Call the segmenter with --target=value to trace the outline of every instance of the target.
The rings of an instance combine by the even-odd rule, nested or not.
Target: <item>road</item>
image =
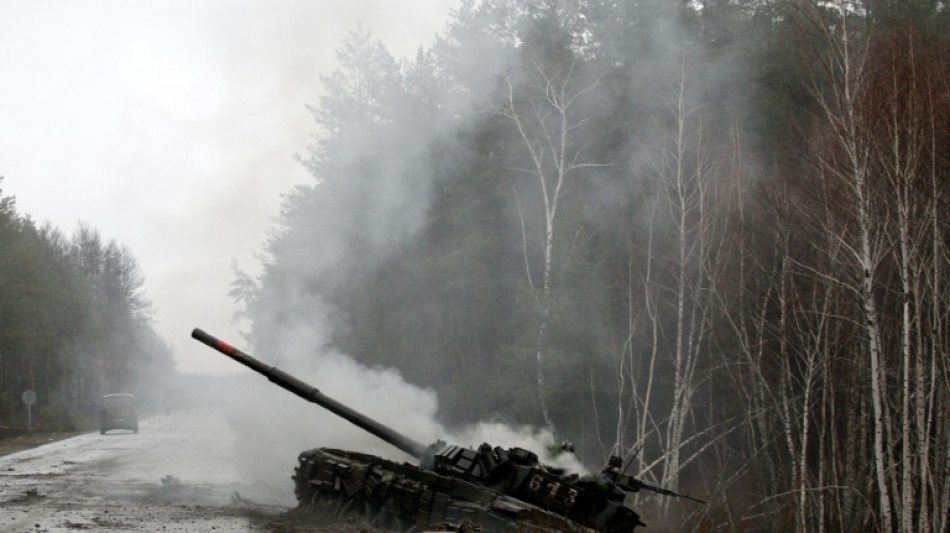
[[[212,412],[152,417],[140,420],[140,433],[118,430],[101,435],[97,432],[55,442],[0,458],[0,532],[55,532],[127,530],[152,531],[233,531],[237,532],[268,531],[265,518],[282,510],[249,503],[268,504],[253,486],[244,482],[235,465],[233,447],[234,438],[223,416]]]

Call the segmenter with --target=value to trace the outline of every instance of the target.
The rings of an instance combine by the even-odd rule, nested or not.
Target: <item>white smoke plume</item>
[[[415,459],[371,434],[317,405],[309,403],[259,376],[241,376],[236,380],[234,389],[228,393],[227,408],[228,420],[235,432],[238,468],[246,482],[253,484],[269,498],[287,505],[294,505],[291,476],[299,452],[317,447],[338,448],[379,455],[388,459],[416,463]],[[504,448],[520,447],[537,453],[544,463],[582,474],[587,471],[572,454],[547,455],[547,450],[555,443],[550,432],[526,426],[517,427],[495,422],[483,422],[452,433],[436,421],[438,400],[434,392],[408,383],[393,369],[368,368],[339,353],[313,354],[306,369],[288,368],[281,369],[318,388],[321,392],[408,437],[425,445],[441,440],[457,445],[475,448],[484,443]]]
[[[313,302],[313,291],[293,286],[297,277],[331,284],[351,269],[373,269],[419,229],[429,208],[429,194],[435,178],[424,162],[433,136],[452,136],[457,121],[486,100],[487,89],[478,94],[442,96],[453,100],[442,103],[442,109],[452,109],[442,124],[432,124],[424,131],[395,132],[403,137],[384,137],[372,150],[372,165],[379,170],[370,184],[360,175],[347,175],[345,179],[318,181],[323,193],[309,205],[307,235],[295,234],[286,246],[293,259],[289,268],[292,275],[274,282],[286,284],[278,297],[260,305],[255,327],[266,334],[255,338],[254,355],[315,386],[329,396],[425,445],[438,439],[473,448],[486,442],[494,446],[526,448],[538,454],[542,460],[580,474],[587,470],[570,454],[562,454],[553,460],[544,454],[555,442],[551,432],[531,427],[515,427],[491,420],[452,433],[437,422],[438,402],[435,392],[406,382],[396,370],[366,367],[327,347],[333,328],[343,322],[330,302]],[[336,447],[381,455],[396,460],[410,460],[392,446],[315,405],[306,402],[261,379],[247,379],[230,400],[229,416],[237,434],[241,466],[249,479],[272,486],[278,492],[292,497],[292,485],[288,479],[300,451],[316,447]],[[498,78],[507,61],[483,35],[467,35],[468,41],[454,66],[467,78],[480,80],[487,85]],[[334,145],[334,160],[357,161],[366,156],[367,146],[342,144]],[[356,223],[374,255],[354,254],[344,246]]]

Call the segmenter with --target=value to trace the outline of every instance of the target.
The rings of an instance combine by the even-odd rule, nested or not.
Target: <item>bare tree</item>
[[[556,427],[548,404],[544,370],[547,329],[549,325],[554,277],[555,246],[560,223],[559,212],[568,183],[583,169],[605,164],[587,159],[588,138],[583,135],[583,129],[594,116],[583,111],[584,99],[598,87],[597,80],[587,78],[579,72],[580,61],[569,48],[558,53],[556,61],[534,57],[527,60],[522,73],[524,77],[518,80],[511,73],[505,77],[505,100],[498,112],[512,121],[526,154],[525,164],[515,169],[533,180],[542,211],[541,262],[540,288],[537,287],[532,272],[531,247],[525,232],[523,242],[526,272],[530,288],[535,295],[539,321],[536,339],[536,363],[538,396],[545,424],[556,432]],[[525,216],[522,209],[522,225]]]
[[[639,461],[640,475],[654,477],[673,490],[678,489],[683,468],[722,433],[705,428],[687,429],[694,416],[694,399],[706,378],[706,357],[710,330],[713,277],[721,261],[720,222],[713,206],[722,204],[717,197],[720,163],[711,138],[707,137],[702,109],[690,101],[688,87],[687,56],[684,50],[676,85],[670,89],[665,120],[670,126],[655,145],[646,148],[654,197],[651,201],[649,233],[644,253],[643,304],[650,333],[648,337],[649,352],[641,354],[645,375],[639,376],[634,389],[637,409],[636,446],[641,448],[653,440],[659,458],[652,462],[641,456]],[[672,374],[671,387],[657,387],[661,364]],[[661,336],[667,336],[672,348],[668,355],[661,355]]]
[[[803,417],[800,429],[786,427],[788,442],[800,442],[800,454],[791,456],[797,473],[796,490],[809,490],[810,479],[817,479],[817,515],[803,509],[809,500],[798,497],[797,528],[824,527],[827,500],[849,513],[854,509],[854,493],[875,501],[864,518],[882,531],[936,531],[945,527],[947,468],[933,462],[934,445],[948,434],[939,417],[938,398],[946,397],[936,369],[947,356],[941,305],[946,263],[940,261],[946,230],[935,217],[946,189],[936,177],[943,172],[939,161],[947,133],[941,129],[941,99],[933,97],[942,85],[941,65],[923,57],[913,33],[887,33],[879,29],[855,31],[850,25],[856,12],[841,3],[834,24],[813,20],[826,39],[820,80],[812,90],[820,111],[810,139],[817,188],[825,193],[822,217],[801,213],[814,234],[809,239],[820,262],[798,260],[796,267],[803,279],[826,286],[823,305],[801,306],[797,314],[814,313],[826,325],[821,354],[838,345],[828,326],[858,324],[863,342],[845,349],[858,357],[847,362],[848,378],[869,395],[847,399],[850,423],[836,429],[824,414],[818,419],[823,436],[844,432],[845,439],[818,440],[818,460],[808,473],[799,462],[808,456],[809,422]],[[821,412],[837,411],[832,366],[818,373],[806,372],[798,386],[784,391],[809,397],[813,389],[807,376],[820,377]],[[868,434],[873,445],[866,462],[874,483],[861,484],[865,460],[860,443]],[[798,342],[793,350],[781,356],[812,362],[810,344]],[[832,293],[853,301],[854,309],[826,307]],[[820,331],[806,322],[796,321],[795,330]],[[828,499],[823,494],[839,487],[838,498]],[[802,402],[803,409],[812,409],[809,401]],[[838,460],[849,453],[853,461]]]
[[[840,6],[840,30],[828,32],[825,71],[831,81],[826,92],[816,92],[822,116],[830,131],[834,152],[830,154],[821,146],[817,152],[822,175],[842,183],[849,193],[849,208],[853,209],[855,222],[854,237],[841,239],[841,245],[850,252],[858,281],[856,289],[863,310],[862,325],[866,334],[865,347],[870,366],[871,399],[873,410],[873,432],[874,460],[882,528],[888,532],[893,529],[891,460],[887,451],[893,439],[891,423],[892,415],[885,397],[886,387],[885,369],[882,363],[882,341],[878,297],[876,291],[878,266],[883,252],[883,246],[872,206],[870,179],[871,153],[859,108],[866,57],[855,50],[856,38],[849,30],[850,12],[846,6]]]

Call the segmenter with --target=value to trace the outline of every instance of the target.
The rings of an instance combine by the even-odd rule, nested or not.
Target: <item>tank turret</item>
[[[642,489],[699,500],[641,482],[622,472],[620,458],[613,458],[600,473],[581,476],[542,464],[535,453],[521,448],[502,448],[485,443],[474,449],[441,442],[424,445],[326,396],[316,388],[273,366],[264,363],[199,329],[193,329],[192,337],[261,374],[277,385],[332,412],[416,458],[420,464],[400,463],[360,452],[319,447],[301,452],[293,476],[295,492],[301,508],[307,510],[320,508],[340,515],[357,512],[365,515],[372,525],[404,530],[431,527],[462,531],[505,532],[628,532],[644,525],[639,516],[629,505],[627,495]]]

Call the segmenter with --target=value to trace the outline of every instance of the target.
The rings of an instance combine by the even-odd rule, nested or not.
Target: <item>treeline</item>
[[[301,160],[316,180],[289,193],[258,279],[239,274],[232,293],[245,307],[257,347],[288,346],[295,335],[308,335],[369,365],[395,366],[412,382],[438,391],[442,421],[450,425],[488,419],[545,426],[575,443],[582,458],[597,466],[613,453],[627,458],[631,472],[653,483],[707,497],[713,504],[661,521],[674,530],[947,531],[950,505],[950,424],[947,419],[950,367],[950,218],[950,11],[939,1],[815,1],[489,0],[463,3],[437,44],[400,63],[364,30],[355,30],[338,50],[340,68],[322,78],[326,95],[311,109],[319,130]]]
[[[39,226],[28,217],[17,212],[15,198],[0,193],[0,427],[19,429],[27,424],[26,408],[20,399],[24,391],[33,390],[37,399],[33,407],[33,425],[52,430],[79,429],[85,421],[94,420],[99,398],[104,394],[114,392],[133,392],[145,405],[160,399],[162,380],[174,373],[174,365],[169,347],[152,328],[150,307],[143,291],[144,279],[139,266],[129,250],[114,241],[105,242],[97,231],[87,225],[81,225],[69,239],[48,224]]]

